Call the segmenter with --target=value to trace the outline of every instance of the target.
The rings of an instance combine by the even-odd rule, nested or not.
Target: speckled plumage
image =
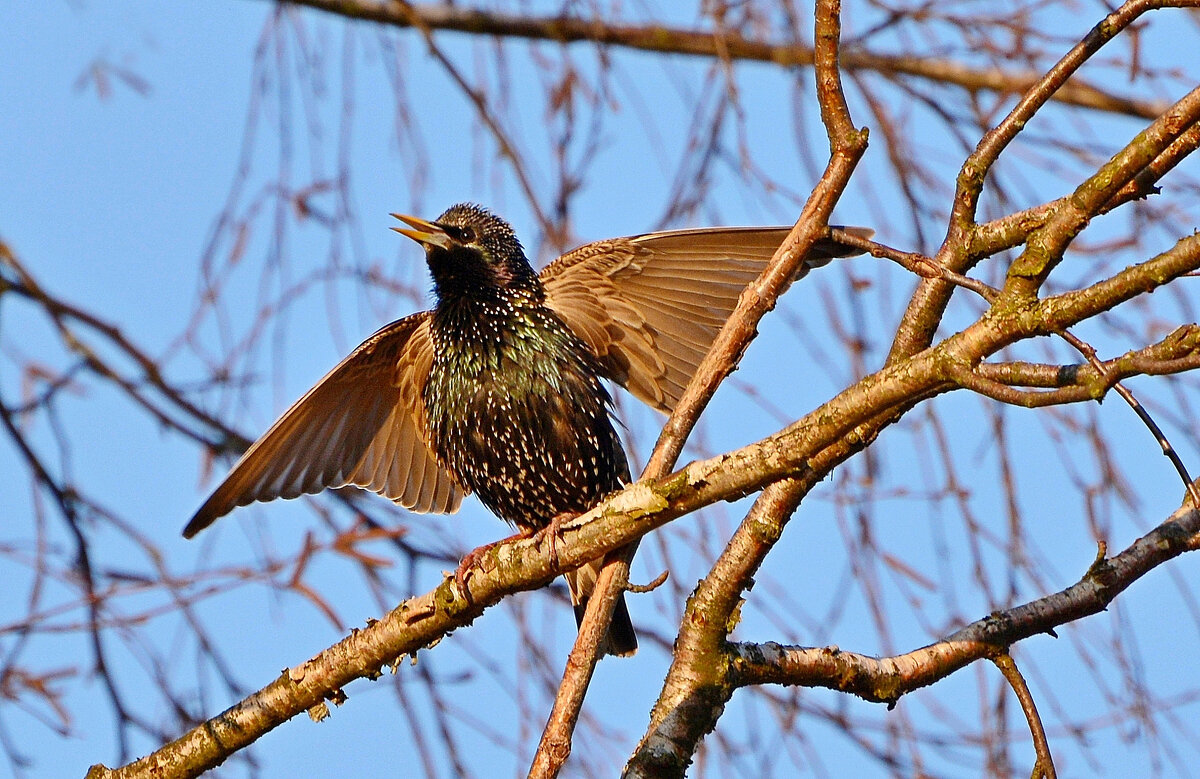
[[[601,380],[610,378],[656,409],[670,411],[747,283],[758,275],[788,231],[783,227],[680,230],[596,242],[567,253],[538,274],[533,271],[510,225],[479,206],[459,203],[432,222],[396,215],[411,228],[393,228],[424,245],[437,299],[435,309],[393,322],[371,336],[289,409],[244,455],[183,530],[189,538],[237,506],[352,484],[376,491],[417,512],[451,512],[470,491],[497,515],[526,532],[546,527],[559,515],[582,513],[630,479],[626,459],[610,415],[611,400]],[[631,655],[637,642],[622,598],[609,629],[608,652]],[[591,591],[601,560],[566,574],[578,616]],[[815,246],[796,278],[836,257],[860,253],[851,247],[826,239]],[[871,231],[843,228],[865,237]]]
[[[527,532],[547,527],[558,515],[583,513],[630,479],[627,462],[609,413],[612,401],[601,381],[602,367],[584,344],[545,303],[545,291],[508,224],[473,205],[455,205],[434,222],[443,228],[471,230],[477,241],[448,249],[426,244],[437,303],[429,323],[434,359],[423,393],[431,447],[442,465],[496,515]],[[623,598],[610,628],[606,650],[619,655],[633,654],[638,644]],[[574,572],[567,577],[579,615],[592,588],[583,588]]]
[[[609,416],[610,398],[601,381],[602,368],[585,345],[545,303],[545,293],[508,226],[482,209],[459,205],[439,217],[437,225],[470,225],[485,240],[498,235],[497,244],[482,251],[463,250],[463,256],[440,258],[438,247],[428,249],[438,303],[430,322],[434,361],[423,393],[432,447],[440,462],[499,517],[525,530],[544,528],[558,514],[583,512],[630,478],[622,446]]]

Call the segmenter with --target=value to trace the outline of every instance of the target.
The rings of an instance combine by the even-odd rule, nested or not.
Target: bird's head
[[[410,227],[392,229],[421,243],[426,249],[427,261],[439,300],[463,297],[491,297],[498,293],[513,292],[541,293],[540,283],[510,225],[486,209],[474,204],[455,204],[432,222],[406,215],[391,214]]]

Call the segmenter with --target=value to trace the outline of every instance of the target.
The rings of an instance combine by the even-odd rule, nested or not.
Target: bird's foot
[[[462,594],[469,603],[474,604],[468,585],[468,581],[475,569],[485,570],[482,563],[488,552],[497,545],[508,539],[502,539],[498,541],[476,548],[464,555],[454,573],[454,579],[458,592]]]
[[[488,571],[495,566],[484,566],[485,559],[490,551],[500,545],[515,540],[528,538],[535,533],[527,531],[523,531],[516,534],[489,543],[472,550],[463,557],[454,573],[455,584],[459,592],[473,605],[473,601],[468,586],[468,581],[475,570]]]
[[[550,562],[553,568],[558,569],[559,565],[559,560],[557,550],[557,542],[561,539],[562,527],[566,522],[576,518],[577,514],[570,512],[564,512],[555,516],[546,527],[537,532],[547,540],[549,548]]]

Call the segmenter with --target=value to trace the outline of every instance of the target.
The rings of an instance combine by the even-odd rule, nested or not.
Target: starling
[[[458,203],[432,222],[394,214],[409,227],[393,229],[423,244],[434,285],[436,307],[388,324],[369,338],[291,407],[242,457],[182,531],[189,538],[237,506],[352,484],[381,494],[416,512],[452,513],[470,492],[496,515],[528,534],[588,510],[630,480],[628,465],[611,417],[611,399],[602,380],[613,380],[659,411],[670,412],[747,283],[758,275],[788,232],[788,227],[685,229],[596,242],[575,249],[535,274],[510,224],[477,205]],[[636,638],[623,597],[615,612],[605,648],[609,654],[630,655],[637,649]],[[595,560],[565,575],[580,619],[603,560]],[[826,239],[818,242],[798,274],[861,250]],[[851,227],[851,232],[868,238],[872,231]]]

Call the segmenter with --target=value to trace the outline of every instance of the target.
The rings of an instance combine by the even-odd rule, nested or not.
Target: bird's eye
[[[462,227],[459,231],[461,241],[465,243],[473,243],[476,239],[476,233],[472,227]]]

